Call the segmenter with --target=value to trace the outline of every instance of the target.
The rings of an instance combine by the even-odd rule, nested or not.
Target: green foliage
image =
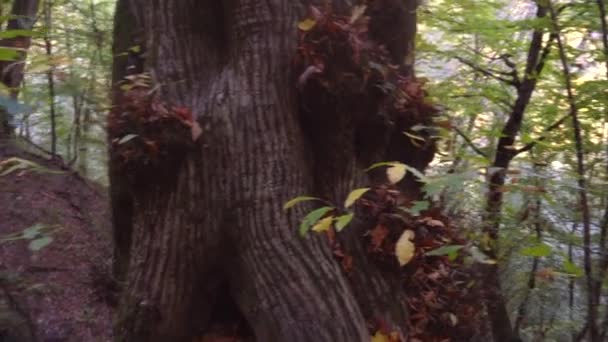
[[[48,72],[52,73],[55,85],[56,129],[59,155],[66,161],[73,161],[74,167],[84,175],[103,182],[106,177],[106,158],[105,119],[109,106],[108,95],[110,90],[112,57],[111,46],[111,36],[115,1],[55,1],[52,6],[50,30],[45,26],[44,13],[41,12],[33,30],[11,30],[0,33],[1,38],[10,38],[18,36],[32,36],[32,44],[28,52],[25,68],[24,85],[20,90],[20,101],[10,107],[14,117],[13,122],[17,134],[45,148],[50,150],[50,101],[48,78]],[[0,50],[0,59],[13,59],[20,54],[20,50],[12,51]],[[49,35],[52,46],[52,55],[47,54],[42,38]],[[8,97],[8,92],[2,91],[0,95]],[[0,99],[1,104],[7,102]]]
[[[439,248],[429,251],[424,254],[427,256],[447,256],[451,260],[455,260],[457,257],[460,250],[466,246],[460,245],[446,245]]]
[[[498,140],[517,97],[517,89],[503,80],[510,80],[515,73],[522,80],[528,53],[532,29],[545,29],[543,47],[552,28],[550,18],[535,19],[536,2],[502,0],[480,1],[434,0],[422,5],[417,55],[419,74],[429,78],[429,92],[436,101],[446,108],[445,115],[460,132],[451,131],[440,145],[441,157],[435,162],[424,188],[427,195],[440,201],[450,216],[461,217],[459,225],[470,229],[470,235],[483,247],[485,238],[479,231],[487,210],[488,175],[495,156]],[[537,82],[513,148],[518,149],[533,143],[529,151],[520,154],[512,161],[510,170],[506,170],[506,184],[501,188],[504,198],[500,219],[499,262],[503,266],[505,298],[512,298],[510,305],[515,307],[528,300],[527,330],[521,336],[532,341],[537,331],[543,331],[544,338],[557,340],[581,328],[586,294],[583,282],[578,279],[584,275],[582,255],[583,247],[574,146],[571,121],[567,116],[568,108],[562,68],[554,44],[546,59],[543,73],[534,76]],[[579,119],[584,133],[584,151],[592,225],[600,230],[608,201],[607,145],[608,83],[597,2],[571,2],[551,1],[557,9],[562,38],[566,45],[566,56],[570,64]],[[553,278],[559,273],[540,270],[560,269],[573,280],[574,304],[571,308],[563,294],[569,290],[569,283]],[[535,289],[528,289],[533,259],[537,258],[537,277],[548,281],[536,282]],[[592,240],[595,250],[599,248],[599,233]],[[546,313],[551,313],[552,326],[546,322]],[[595,265],[598,261],[603,250],[593,258]],[[561,123],[549,131],[546,130],[561,119]],[[567,250],[571,251],[572,261],[565,255]],[[472,254],[482,253],[474,249]]]
[[[522,249],[521,252],[522,255],[532,257],[546,257],[552,254],[552,248],[548,245],[544,243],[538,243],[538,244],[528,247]]]
[[[52,234],[62,229],[60,226],[47,224],[38,223],[36,224],[24,229],[21,232],[8,235],[0,238],[0,244],[13,241],[24,240],[28,241],[28,247],[32,252],[37,252],[49,245],[53,240]]]
[[[299,196],[285,203],[283,209],[286,210],[291,208],[299,203],[307,201],[310,201],[319,200],[318,198],[309,196]]]
[[[360,188],[358,189],[352,190],[347,197],[344,204],[344,207],[347,208],[351,207],[356,201],[368,191],[371,189],[369,188]]]
[[[334,207],[325,206],[314,210],[307,214],[303,219],[300,225],[299,230],[300,235],[303,236],[307,234],[311,227],[317,223],[323,216],[327,214],[331,211],[335,209]]]
[[[42,173],[46,173],[59,174],[64,172],[49,169],[29,160],[24,159],[16,157],[11,157],[0,162],[0,176],[6,176],[14,172],[19,171],[30,171]]]

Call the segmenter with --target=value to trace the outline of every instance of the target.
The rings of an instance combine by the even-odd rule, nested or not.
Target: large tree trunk
[[[124,0],[117,3],[115,56],[142,40],[146,67],[158,83],[162,101],[191,108],[204,132],[192,147],[160,169],[150,168],[136,180],[114,162],[109,165],[116,248],[115,273],[125,284],[116,320],[116,335],[118,341],[182,341],[208,330],[226,302],[234,302],[258,341],[370,341],[369,324],[383,324],[390,330],[404,335],[408,312],[397,274],[380,270],[369,261],[360,240],[366,222],[356,221],[341,238],[355,265],[347,275],[334,259],[326,240],[317,236],[302,238],[296,233],[299,221],[311,207],[302,206],[285,214],[281,206],[297,195],[312,194],[340,203],[351,188],[366,185],[360,162],[401,160],[422,169],[432,160],[433,148],[417,153],[400,132],[390,132],[382,150],[361,160],[358,148],[362,123],[349,116],[350,107],[328,106],[319,115],[328,119],[318,126],[319,119],[300,115],[293,65],[297,44],[297,23],[306,16],[305,1],[281,0],[240,0],[226,1]],[[403,25],[395,28],[395,21],[374,23],[393,26],[388,44],[393,59],[402,62],[405,71],[412,74],[415,1],[408,1],[409,11],[401,1],[376,1],[374,11],[386,10]],[[114,81],[120,80],[125,71],[135,67],[121,56],[115,62]],[[409,177],[400,186],[414,197],[418,192],[417,185]],[[348,8],[347,4],[336,1],[334,9]],[[399,33],[405,47],[400,46],[394,34]],[[119,90],[114,100],[121,101]]]

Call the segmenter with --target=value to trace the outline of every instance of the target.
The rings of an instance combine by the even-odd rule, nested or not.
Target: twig
[[[482,74],[495,79],[504,83],[511,85],[515,87],[519,87],[519,83],[514,80],[510,80],[497,75],[496,73],[511,75],[510,73],[504,73],[499,71],[486,69],[479,66],[472,62],[461,57],[456,56],[455,59],[468,66],[474,70]]]
[[[519,155],[520,154],[528,151],[535,147],[537,143],[544,141],[547,137],[547,135],[546,134],[557,128],[562,125],[565,121],[567,119],[570,117],[570,114],[567,114],[554,123],[548,127],[542,132],[540,137],[521,148],[515,151],[515,155]]]
[[[464,139],[468,146],[470,146],[476,153],[485,158],[488,158],[488,156],[475,145],[472,140],[457,127],[454,127],[455,132]]]

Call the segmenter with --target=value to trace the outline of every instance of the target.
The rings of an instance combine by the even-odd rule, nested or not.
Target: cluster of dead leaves
[[[403,270],[404,286],[410,312],[408,335],[410,341],[465,341],[476,335],[481,324],[483,308],[479,301],[480,295],[475,285],[474,277],[468,268],[463,263],[463,257],[458,257],[452,260],[448,255],[428,255],[429,252],[447,245],[462,245],[467,244],[450,225],[447,219],[439,215],[437,210],[426,211],[422,218],[415,220],[412,228],[417,234],[413,241],[416,248],[415,256]]]
[[[312,5],[310,9],[310,17],[299,23],[299,44],[296,65],[300,73],[298,80],[298,88],[302,89],[313,79],[330,93],[341,95],[346,91],[349,95],[361,93],[379,92],[384,94],[383,111],[399,115],[427,116],[438,112],[436,106],[429,102],[424,87],[426,79],[404,75],[399,65],[395,65],[390,62],[389,54],[385,47],[371,40],[368,32],[370,19],[366,14],[366,6],[354,6],[351,16],[341,16],[334,14],[329,6],[322,11]]]
[[[407,302],[410,312],[406,341],[465,341],[476,335],[482,324],[483,308],[479,300],[480,294],[475,284],[474,277],[459,254],[455,257],[445,254],[429,253],[449,246],[465,246],[466,242],[446,218],[440,215],[438,209],[430,209],[415,217],[397,209],[404,204],[398,191],[386,184],[370,190],[367,195],[356,204],[369,215],[377,215],[377,224],[365,235],[365,241],[370,258],[381,268],[398,272],[403,280],[403,288],[406,293]]]
[[[369,38],[368,31],[369,17],[365,15],[366,6],[354,6],[351,16],[342,16],[334,14],[331,8],[326,8],[322,11],[311,5],[310,10],[310,17],[299,23],[299,40],[298,53],[296,57],[296,66],[301,72],[298,81],[298,88],[302,88],[313,78],[327,90],[332,93],[348,90],[352,92],[362,92],[374,74],[376,80],[382,76],[372,66],[388,65],[388,55],[385,49],[373,43]]]
[[[146,166],[160,163],[165,158],[175,152],[190,146],[197,140],[201,133],[200,127],[194,119],[192,112],[186,107],[173,106],[162,101],[154,90],[149,85],[149,76],[143,74],[131,76],[124,82],[122,94],[108,117],[108,131],[111,141],[112,156],[118,160],[119,164],[125,166]]]

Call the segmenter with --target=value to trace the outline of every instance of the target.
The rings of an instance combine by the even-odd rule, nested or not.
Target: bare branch
[[[548,136],[546,134],[550,132],[562,125],[570,116],[570,114],[567,114],[554,123],[548,127],[542,132],[540,137],[534,141],[529,143],[523,147],[515,151],[515,155],[519,155],[520,154],[528,151],[535,147],[537,143],[544,141]]]
[[[455,59],[468,66],[474,70],[482,74],[497,80],[504,83],[511,85],[517,88],[520,84],[513,79],[508,79],[497,75],[497,74],[510,75],[512,73],[507,73],[495,70],[487,69],[483,68],[468,60],[461,57],[456,56]]]
[[[488,156],[475,145],[472,140],[457,127],[454,127],[455,132],[464,139],[468,146],[470,146],[476,153],[485,158],[488,158]]]

